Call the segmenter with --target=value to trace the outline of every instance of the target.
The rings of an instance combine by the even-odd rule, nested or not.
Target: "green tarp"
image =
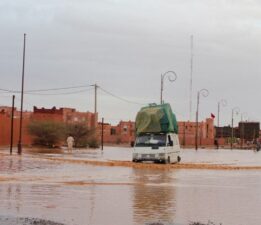
[[[174,133],[178,133],[178,126],[176,118],[172,111],[171,106],[167,104],[158,105],[154,104],[149,105],[149,106],[141,108],[136,117],[135,125],[136,127],[136,132],[137,134],[144,133],[155,133],[162,132],[166,133],[170,132]]]

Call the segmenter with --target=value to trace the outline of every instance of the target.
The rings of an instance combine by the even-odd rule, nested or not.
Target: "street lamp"
[[[241,112],[241,121],[242,123],[244,119],[245,118],[243,117],[248,115],[247,112],[243,112],[242,114]]]
[[[242,149],[244,145],[245,135],[245,130],[244,132],[245,126],[243,120],[244,116],[248,115],[246,114],[248,113],[245,112],[241,113],[241,120],[242,128],[240,130],[240,135],[241,149]]]
[[[217,123],[218,128],[220,125],[219,121],[220,123],[220,106],[224,106],[223,107],[227,106],[227,101],[225,99],[221,99],[218,103],[218,108]]]
[[[234,124],[234,111],[237,115],[240,111],[239,107],[234,107],[232,110],[232,117],[231,126],[232,124],[231,133],[231,149],[233,149],[233,145],[234,133],[233,122]]]
[[[197,104],[196,119],[196,128],[195,143],[195,150],[199,149],[198,148],[198,123],[199,109],[200,95],[204,96],[202,97],[207,97],[209,95],[209,91],[206,89],[201,89],[201,90],[197,92]]]
[[[161,74],[161,90],[160,103],[163,104],[163,96],[164,80],[165,76],[169,73],[170,73],[167,77],[169,78],[167,79],[171,82],[174,82],[177,78],[177,74],[173,71],[168,71],[163,74]]]

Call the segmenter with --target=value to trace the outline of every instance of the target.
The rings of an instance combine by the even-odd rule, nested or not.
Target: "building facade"
[[[215,134],[214,125],[214,121],[212,118],[208,118],[204,121],[202,121],[198,123],[198,145],[201,146],[210,146],[214,145]],[[179,131],[179,137],[180,145],[185,146],[183,147],[190,146],[194,146],[196,141],[196,122],[186,121],[180,121],[179,123],[178,121]]]
[[[109,144],[126,144],[131,145],[135,140],[135,123],[131,121],[121,121],[116,125],[115,126],[108,123],[104,123],[103,126],[103,137],[104,143]],[[102,123],[99,123],[99,130],[100,136],[101,138],[102,128]]]
[[[98,125],[97,120],[98,115],[94,113],[88,112],[79,112],[72,108],[58,108],[54,107],[50,109],[33,107],[33,112],[23,112],[23,121],[22,140],[22,144],[27,145],[32,145],[32,138],[28,132],[28,124],[34,121],[52,121],[64,123],[85,123],[90,130],[96,130]],[[3,106],[0,109],[0,146],[6,146],[10,145],[11,133],[11,116],[12,108]],[[20,112],[15,109],[14,112],[14,118],[13,141],[14,146],[18,143],[20,123]],[[94,134],[95,136],[98,134]]]
[[[135,122],[129,121],[120,121],[119,124],[114,126],[108,123],[104,123],[103,126],[104,143],[111,144],[129,144],[129,145],[135,141]],[[210,146],[214,144],[214,137],[215,139],[214,130],[214,123],[213,119],[209,118],[204,121],[198,123],[198,142],[199,146]],[[194,122],[186,121],[182,122],[178,122],[179,130],[179,138],[181,146],[195,146],[195,141],[196,123]],[[101,135],[102,123],[99,123],[100,136]]]

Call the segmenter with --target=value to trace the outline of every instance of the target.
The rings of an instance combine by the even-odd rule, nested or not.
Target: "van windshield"
[[[159,146],[166,146],[166,134],[140,134],[136,139],[136,146],[139,147]]]

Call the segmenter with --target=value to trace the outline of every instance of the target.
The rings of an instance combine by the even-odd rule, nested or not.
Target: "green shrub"
[[[88,141],[88,146],[91,148],[98,148],[99,147],[99,143],[96,138],[90,138]]]
[[[62,123],[51,121],[33,121],[29,123],[28,127],[28,131],[31,136],[32,134],[33,140],[33,144],[47,147],[51,148],[56,146],[58,145],[59,146],[64,136],[64,127]]]

